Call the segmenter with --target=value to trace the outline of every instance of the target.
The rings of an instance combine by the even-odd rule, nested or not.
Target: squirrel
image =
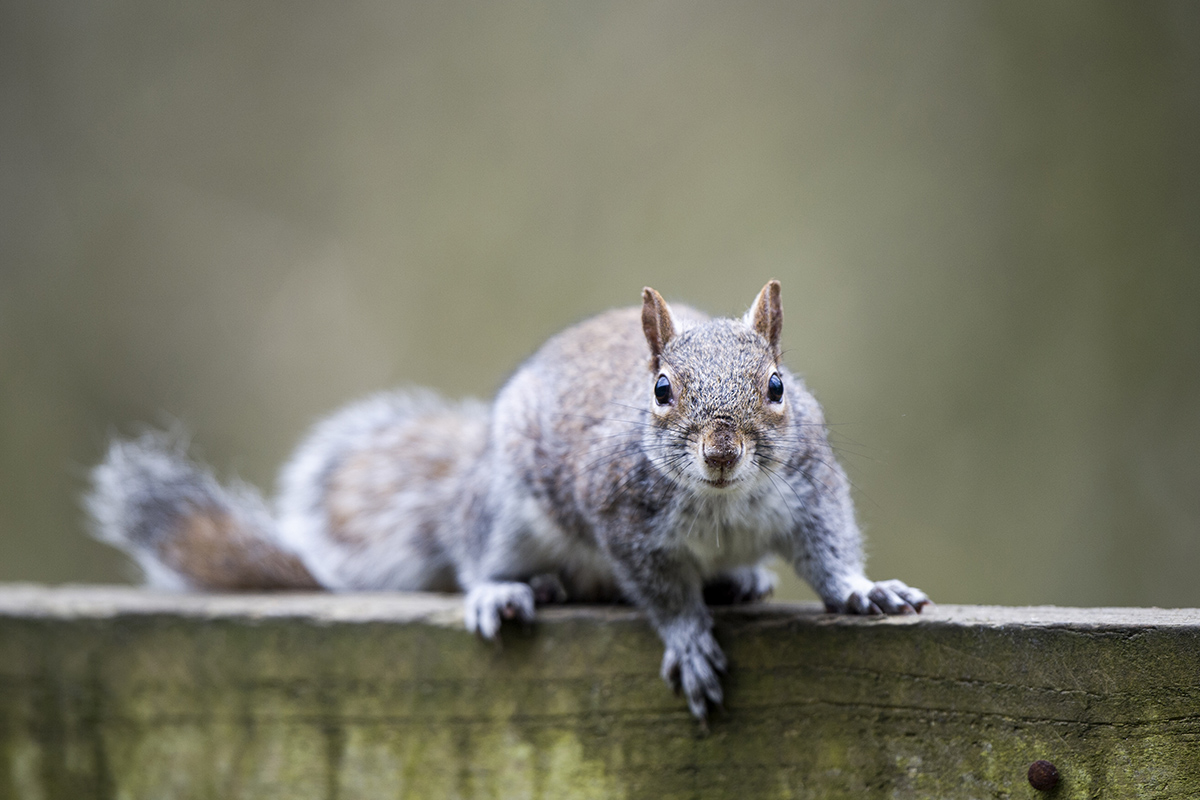
[[[537,604],[564,601],[625,601],[643,610],[665,646],[661,674],[703,725],[710,707],[720,707],[726,659],[716,640],[708,603],[758,601],[771,594],[776,578],[761,562],[778,554],[817,592],[829,613],[910,614],[931,602],[924,593],[901,582],[868,580],[848,482],[831,449],[821,408],[802,382],[781,363],[781,285],[772,279],[742,318],[712,318],[644,288],[641,308],[613,309],[553,336],[510,377],[490,406],[476,401],[450,402],[424,389],[380,394],[351,405],[318,424],[282,470],[274,513],[252,486],[219,484],[210,471],[190,461],[179,438],[155,432],[113,442],[104,461],[94,468],[87,503],[96,536],[127,551],[141,566],[150,585],[186,590],[326,589],[465,592],[465,626],[486,640],[496,638],[504,618],[532,622]]]

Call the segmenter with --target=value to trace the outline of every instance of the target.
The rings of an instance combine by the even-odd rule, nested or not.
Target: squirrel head
[[[779,281],[772,280],[761,290],[748,312],[742,318],[709,320],[682,328],[676,325],[670,309],[659,293],[648,287],[643,290],[642,325],[651,354],[647,399],[655,424],[647,428],[647,451],[660,468],[685,484],[704,490],[720,491],[753,480],[760,472],[756,455],[779,437],[790,419],[791,394],[805,395],[803,388],[780,364],[780,340],[782,317]]]

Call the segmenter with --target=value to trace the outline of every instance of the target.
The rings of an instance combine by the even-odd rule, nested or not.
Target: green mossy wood
[[[568,607],[542,611],[537,628],[504,630],[502,649],[480,642],[461,629],[458,598],[422,595],[164,595],[125,588],[0,587],[0,798],[372,798],[1117,798],[1200,797],[1200,611],[941,607],[920,618],[865,619],[829,616],[809,606],[767,605],[717,611],[717,636],[731,659],[726,711],[714,715],[708,737],[657,677],[662,646],[638,613],[626,608]],[[1030,763],[1043,758],[1056,765],[1062,781],[1052,792],[1035,792],[1025,776]]]

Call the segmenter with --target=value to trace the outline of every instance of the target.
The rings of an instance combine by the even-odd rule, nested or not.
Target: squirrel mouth
[[[701,480],[707,485],[716,488],[726,488],[737,482],[732,479],[727,478],[711,479],[705,478]]]

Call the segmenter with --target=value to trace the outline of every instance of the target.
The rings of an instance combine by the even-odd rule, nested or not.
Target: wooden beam
[[[52,588],[0,585],[0,797],[48,798],[604,798],[1200,797],[1200,610],[940,607],[920,617],[868,619],[825,615],[817,607],[775,604],[717,610],[717,636],[730,658],[726,710],[714,714],[707,737],[658,677],[661,644],[632,608],[571,606],[541,610],[536,627],[505,629],[501,648],[484,643],[462,631],[458,597],[423,595],[173,595],[126,588]],[[1052,792],[1038,792],[1027,781],[1028,766],[1037,759],[1053,762],[1062,781]]]

